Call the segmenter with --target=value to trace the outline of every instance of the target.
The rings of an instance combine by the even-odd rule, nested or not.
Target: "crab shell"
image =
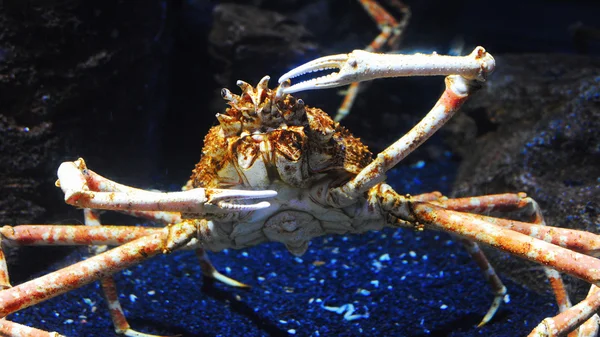
[[[288,94],[282,94],[280,90],[271,90],[267,88],[268,77],[264,77],[256,88],[242,81],[237,81],[243,92],[241,96],[231,94],[226,88],[222,90],[223,97],[230,103],[224,114],[217,114],[219,125],[212,127],[205,138],[201,160],[196,166],[191,177],[192,186],[208,188],[265,189],[277,180],[296,188],[307,188],[317,180],[327,177],[339,184],[357,173],[372,160],[371,152],[361,142],[328,116],[323,110],[305,106],[303,102]]]
[[[255,211],[236,219],[209,219],[210,237],[205,238],[206,248],[216,251],[226,248],[242,248],[255,245],[265,241],[283,242],[294,255],[304,254],[312,237],[333,233],[363,232],[366,223],[375,219],[356,217],[362,206],[353,211],[333,209],[326,202],[324,196],[329,188],[336,187],[349,180],[372,160],[372,154],[362,143],[320,109],[305,106],[303,101],[282,92],[287,83],[274,90],[267,89],[268,77],[264,77],[255,88],[240,80],[237,84],[243,90],[241,95],[235,95],[225,88],[221,94],[230,104],[224,114],[217,114],[219,125],[212,127],[205,138],[201,160],[196,166],[188,184],[190,188],[272,189],[278,192],[277,198],[270,200],[271,206],[264,210]],[[187,218],[200,218],[196,215],[182,214]]]

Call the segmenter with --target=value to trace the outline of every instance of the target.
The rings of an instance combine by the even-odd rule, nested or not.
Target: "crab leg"
[[[387,41],[388,48],[392,50],[397,49],[401,36],[409,21],[411,16],[410,7],[397,0],[390,0],[388,1],[402,13],[402,18],[399,22],[392,16],[375,0],[359,0],[367,13],[373,18],[381,32],[365,49],[367,52],[375,52],[382,51]],[[334,120],[339,122],[347,116],[359,91],[360,82],[353,82],[346,90],[344,99],[336,114]]]
[[[536,202],[524,193],[505,193],[507,194],[489,195],[476,197],[458,198],[449,199],[445,198],[440,198],[428,201],[442,206],[447,209],[463,212],[486,213],[497,211],[506,212],[528,209],[533,218],[533,224],[528,223],[485,216],[479,216],[483,220],[548,242],[585,253],[594,253],[600,249],[600,240],[597,235],[582,231],[576,231],[560,228],[553,228],[545,225],[540,209]],[[560,312],[567,310],[571,305],[564,284],[560,275],[557,271],[544,266],[544,269],[556,299]],[[463,242],[474,259],[478,264],[482,265],[481,257],[485,258],[483,252],[479,251],[480,257],[475,256],[467,243]],[[488,270],[483,273],[487,276],[496,275],[488,261]],[[496,302],[500,293],[495,291],[499,295],[495,298]],[[500,289],[492,285],[495,290]]]
[[[446,89],[432,110],[414,127],[406,134],[382,152],[368,165],[352,179],[348,182],[340,187],[330,190],[330,199],[334,204],[345,199],[350,200],[359,196],[369,189],[385,179],[385,173],[408,155],[424,142],[448,121],[472,93],[474,88],[471,83],[459,76],[448,76],[446,79]]]
[[[416,203],[411,207],[419,222],[424,221],[430,226],[474,240],[482,242],[527,259],[535,261],[580,278],[597,287],[600,283],[600,260],[528,236],[499,227],[476,216],[453,211],[448,211],[431,204],[421,203]],[[555,317],[546,319],[530,336],[552,336],[568,332],[576,328],[591,317],[600,307],[600,294],[592,292],[585,300]],[[584,325],[581,334],[590,329],[598,320],[594,319]]]
[[[524,193],[512,194],[508,193],[505,194],[431,201],[431,203],[444,207],[445,209],[462,212],[472,212],[477,213],[482,212],[499,211],[504,212],[523,209],[530,206],[533,218],[533,223],[518,221],[487,216],[479,214],[471,214],[472,217],[477,218],[483,221],[508,229],[563,247],[587,254],[596,255],[600,250],[600,236],[589,232],[550,226],[545,225],[539,207],[536,202]]]
[[[456,74],[446,77],[446,89],[434,107],[413,129],[381,153],[355,177],[340,187],[330,190],[328,200],[332,205],[342,206],[361,195],[374,186],[385,179],[385,173],[419,146],[448,121],[459,108],[478,87],[478,81],[482,81],[493,71],[495,64],[494,58],[481,47],[477,47],[469,56],[448,56],[415,54],[417,55],[393,55],[377,54],[356,50],[351,53],[320,58],[296,68],[285,74],[279,79],[280,83],[307,72],[331,68],[340,68],[339,72],[300,83],[284,88],[284,92],[289,93],[305,90],[329,88],[354,82],[386,77],[422,75],[439,75]]]
[[[416,222],[423,223],[428,227],[456,234],[469,239],[484,243],[513,254],[551,267],[587,281],[592,284],[600,284],[600,260],[511,230],[503,228],[485,220],[478,215],[458,212],[445,209],[430,203],[416,202],[409,206]]]
[[[49,332],[35,328],[29,327],[21,324],[6,320],[4,317],[0,321],[0,335],[10,337],[66,337],[56,332]]]
[[[64,293],[112,274],[149,258],[160,253],[167,253],[186,245],[198,232],[197,222],[187,220],[164,228],[157,233],[146,236],[67,267],[5,290],[0,291],[0,317],[4,317],[11,313]],[[202,231],[210,231],[210,228],[203,228]]]
[[[381,183],[376,192],[380,197],[380,205],[398,218],[398,225],[423,226],[448,232],[466,239],[484,243],[529,260],[534,261],[582,279],[596,286],[600,283],[600,260],[526,235],[497,225],[495,221],[487,221],[492,218],[449,210],[434,204],[440,202],[446,202],[442,197],[430,202],[413,200],[411,196],[403,197],[394,192],[389,186]],[[555,318],[556,322],[550,318],[546,320],[547,324],[538,326],[538,336],[553,336],[558,333],[562,334],[576,328],[591,317],[594,312],[600,308],[600,296],[591,291],[587,299],[579,305],[572,307]],[[598,318],[594,317],[583,325],[577,335],[586,336],[587,331],[595,330],[594,326],[598,323]],[[549,226],[542,226],[551,229],[557,229]],[[550,237],[543,238],[550,241]],[[493,200],[493,196],[487,199]]]
[[[117,183],[99,175],[89,169],[85,169],[84,175],[87,185],[92,191],[109,192],[118,192],[141,191],[138,189],[132,188],[128,186]],[[217,271],[208,258],[207,253],[201,248],[196,248],[192,246],[194,248],[202,269],[203,275],[217,280],[225,284],[236,287],[249,287],[249,286],[236,280],[230,278]],[[166,224],[173,223],[178,223],[182,221],[180,212],[153,211],[129,210],[131,211],[120,211],[134,216],[148,219],[152,221]],[[96,212],[92,212],[87,209],[85,211],[86,224],[91,223],[96,223],[100,225]],[[85,164],[81,158],[81,163],[75,164],[85,168]],[[190,190],[190,188],[184,187],[184,190]]]
[[[5,255],[2,248],[1,244],[3,238],[0,238],[0,291],[11,287],[10,282],[7,266]]]
[[[118,246],[149,235],[155,235],[161,232],[163,228],[155,228],[136,226],[112,226],[90,227],[78,225],[30,225],[8,226],[0,227],[0,235],[3,241],[9,244],[24,245],[62,245],[66,246],[89,245],[101,245]]]
[[[170,212],[178,212],[196,214],[219,213],[227,213],[243,211],[251,211],[269,207],[269,203],[265,201],[253,204],[242,204],[230,203],[236,199],[241,201],[259,198],[271,198],[277,195],[275,191],[259,191],[208,189],[198,188],[181,192],[152,192],[131,188],[119,193],[125,186],[113,182],[96,174],[85,166],[85,162],[81,158],[74,162],[65,162],[59,167],[57,184],[65,194],[65,201],[72,205],[84,208],[104,209],[126,211],[151,211],[158,210]],[[113,184],[113,188],[117,192],[95,192],[88,184],[88,180],[95,183],[96,179]],[[97,190],[103,191],[102,187]]]
[[[600,319],[596,313],[600,307],[600,290],[597,285],[592,285],[587,297],[579,303],[554,317],[544,319],[527,337],[552,336],[557,336],[572,331],[578,327],[582,327],[576,336],[581,337],[589,337],[596,336]]]
[[[389,77],[454,75],[458,75],[468,80],[484,81],[490,73],[494,70],[495,62],[492,56],[482,47],[478,47],[468,56],[449,56],[434,54],[429,55],[423,54],[406,55],[400,54],[385,54],[373,53],[361,50],[355,50],[348,54],[341,54],[323,57],[304,64],[288,72],[280,77],[279,83],[307,73],[329,69],[339,69],[339,72],[298,83],[284,89],[285,94],[308,90],[331,88],[349,84],[353,82],[359,82]]]
[[[207,254],[205,250],[201,248],[196,248],[195,253],[199,261],[203,275],[212,279],[214,279],[230,286],[241,288],[250,288],[250,286],[234,279],[228,277],[219,272],[213,265],[210,261]]]
[[[460,237],[456,237],[463,245],[471,257],[476,263],[479,268],[482,272],[485,278],[491,286],[494,299],[490,307],[478,325],[480,327],[486,324],[492,319],[499,308],[507,293],[507,289],[504,285],[487,258],[476,242]],[[411,201],[432,202],[444,203],[448,200],[455,200],[446,198],[438,191],[413,196],[409,196]]]
[[[112,275],[108,275],[100,279],[100,284],[104,298],[108,305],[110,316],[116,333],[131,337],[163,337],[157,335],[147,334],[133,330],[127,321],[119,300],[116,284]],[[93,227],[97,228],[102,226],[99,216],[99,211],[90,209],[84,209],[84,220],[86,227]],[[105,252],[109,248],[105,245],[90,246],[90,251],[96,255]]]
[[[539,206],[536,201],[522,193],[511,193],[473,197],[439,200],[433,203],[439,204],[448,209],[465,212],[486,213],[493,211],[508,212],[528,208],[534,224],[485,216],[480,216],[483,220],[560,246],[588,254],[594,254],[600,251],[600,240],[597,235],[588,232],[559,228],[554,228],[546,226]],[[572,306],[560,273],[553,269],[544,266],[544,271],[555,296],[560,312],[564,312]],[[596,319],[591,319],[572,333],[574,337],[590,335],[586,331],[596,323]]]
[[[471,240],[463,238],[459,238],[459,240],[482,272],[486,280],[490,285],[494,298],[490,307],[478,325],[480,327],[488,323],[492,319],[499,308],[507,293],[507,289],[495,271],[493,267],[477,243]]]

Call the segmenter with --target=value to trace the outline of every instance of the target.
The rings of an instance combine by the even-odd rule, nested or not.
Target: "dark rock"
[[[463,112],[446,130],[452,133],[448,140],[463,157],[454,189],[454,196],[461,196],[523,191],[539,202],[548,225],[600,232],[600,59],[580,56],[534,54],[528,55],[505,55],[496,57],[497,69],[481,91],[464,107]],[[545,283],[541,268],[513,258],[495,255],[495,259],[501,271],[516,279],[539,289],[538,285]],[[579,296],[586,289],[580,289]]]
[[[160,75],[160,48],[164,9],[159,3],[107,1],[100,2],[52,1],[24,2],[6,0],[0,14],[0,121],[0,224],[47,223],[81,223],[81,212],[65,204],[61,190],[54,186],[57,168],[61,162],[83,156],[93,168],[109,176],[127,175],[139,184],[152,174],[153,153],[150,132],[163,111],[162,97],[154,98],[153,93],[162,82]],[[114,162],[116,158],[132,163],[126,168],[115,168]],[[10,269],[13,278],[19,279],[17,268],[24,268],[24,263]],[[47,257],[52,258],[52,252],[39,255],[36,263]]]
[[[215,7],[214,12],[214,22],[209,36],[210,52],[215,64],[215,79],[221,86],[232,87],[239,78],[254,85],[266,74],[276,75],[280,73],[282,69],[290,69],[303,61],[317,56],[317,45],[314,41],[313,36],[300,24],[276,12],[245,5],[227,4],[222,4]]]

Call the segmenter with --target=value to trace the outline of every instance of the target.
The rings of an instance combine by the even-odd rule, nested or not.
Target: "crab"
[[[597,332],[599,318],[595,313],[600,305],[600,261],[591,255],[600,250],[600,237],[592,233],[546,226],[540,208],[534,200],[523,193],[511,193],[452,199],[435,192],[416,195],[399,194],[384,182],[386,173],[439,129],[481,85],[495,67],[495,60],[484,48],[478,47],[468,56],[378,54],[360,50],[316,59],[281,76],[277,89],[268,89],[268,75],[254,87],[240,80],[241,96],[223,88],[222,95],[230,107],[216,118],[220,122],[207,133],[201,157],[183,191],[163,193],[143,190],[119,184],[88,169],[83,159],[60,164],[57,185],[63,190],[67,203],[84,209],[85,226],[38,225],[4,226],[0,230],[4,242],[34,245],[89,245],[97,247],[97,255],[62,269],[15,286],[11,286],[3,256],[0,260],[0,313],[1,317],[100,279],[116,331],[127,336],[153,336],[131,329],[120,305],[112,274],[157,255],[193,249],[199,257],[204,274],[232,286],[243,287],[247,285],[220,274],[207,258],[206,252],[251,247],[268,241],[281,242],[293,255],[303,255],[312,238],[333,234],[358,234],[386,227],[444,231],[456,236],[475,260],[491,286],[495,298],[479,325],[489,323],[508,292],[477,245],[481,243],[545,265],[562,312],[558,315],[544,319],[529,336],[554,336],[576,330],[579,336],[594,336]],[[310,107],[290,94],[298,91],[329,88],[380,77],[447,75],[446,88],[432,110],[410,131],[375,157],[360,140],[318,108]],[[168,224],[162,228],[101,226],[97,210],[114,210]],[[569,305],[558,271],[584,279],[592,285],[588,297],[574,307]],[[48,332],[1,319],[0,333],[10,336],[61,336],[54,332]],[[340,71],[292,85],[290,80],[305,73],[333,68]],[[489,216],[493,213],[521,212],[532,220],[525,222]],[[106,245],[118,247],[104,251]]]

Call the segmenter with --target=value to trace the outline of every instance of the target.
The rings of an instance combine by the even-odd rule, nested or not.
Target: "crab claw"
[[[207,200],[206,204],[215,205],[222,211],[252,211],[266,208],[270,206],[270,202],[264,201],[252,204],[236,203],[234,201],[244,201],[253,199],[272,198],[277,196],[277,192],[272,190],[238,190],[216,189],[206,189],[205,191]]]
[[[270,190],[243,190],[204,188],[193,188],[180,192],[161,192],[147,191],[119,184],[104,177],[87,168],[83,159],[81,158],[73,162],[65,162],[61,164],[57,172],[58,176],[57,186],[63,190],[66,202],[71,205],[83,208],[88,208],[125,211],[154,211],[179,212],[187,214],[200,214],[233,213],[247,211],[255,211],[269,207],[270,203],[266,201],[251,203],[249,200],[275,197],[278,192]]]
[[[331,69],[340,70],[339,72],[335,72],[328,75],[301,82],[282,89],[286,93],[293,93],[301,91],[317,89],[325,89],[345,85],[357,81],[357,75],[352,71],[344,70],[344,66],[348,64],[352,54],[337,54],[316,59],[291,70],[280,77],[279,82],[281,84],[288,80],[308,73],[327,70]]]
[[[288,72],[279,78],[279,83],[312,72],[333,69],[339,69],[339,71],[323,76],[295,84],[282,90],[286,93],[293,93],[306,90],[331,88],[357,82],[389,77],[420,76],[436,76],[459,75],[469,80],[484,81],[495,68],[494,58],[481,47],[476,47],[471,54],[464,56],[450,56],[434,54],[416,54],[412,55],[371,53],[361,50],[355,50],[348,54],[341,54],[323,57],[304,64]]]

